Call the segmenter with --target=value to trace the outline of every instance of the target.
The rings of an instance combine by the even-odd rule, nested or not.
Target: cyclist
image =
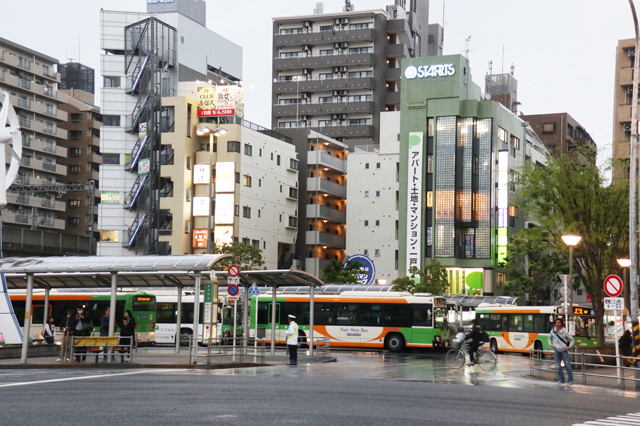
[[[470,332],[466,337],[466,341],[469,346],[469,354],[470,362],[469,366],[474,366],[474,356],[477,350],[485,343],[483,340],[483,335],[481,327],[478,325],[478,321],[475,319],[471,320],[472,327]]]

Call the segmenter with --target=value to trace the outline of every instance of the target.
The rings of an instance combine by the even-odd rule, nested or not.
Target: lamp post
[[[209,204],[208,227],[208,233],[206,254],[211,254],[212,228],[212,219],[211,221],[212,213],[211,208],[212,204],[213,176],[213,145],[214,137],[220,136],[227,133],[226,128],[212,128],[208,127],[203,127],[196,130],[196,134],[199,136],[209,135],[209,177],[208,188]]]
[[[628,277],[628,271],[631,264],[631,260],[627,258],[621,258],[616,260],[622,269],[624,274],[623,278],[624,282],[623,287],[624,288],[623,293],[624,291],[625,306],[628,310],[629,315],[631,310],[630,305],[630,293],[629,289],[630,287],[630,283]]]
[[[582,237],[575,235],[563,235],[561,238],[566,245],[569,246],[570,258],[569,264],[570,268],[569,273],[569,279],[571,284],[569,287],[572,287],[573,277],[573,247],[577,245],[581,241]],[[565,307],[567,304],[567,294],[569,295],[568,300],[569,303],[567,309],[565,309],[565,324],[567,328],[569,326],[569,322],[572,318],[573,298],[573,292],[572,288],[568,288],[567,281],[566,278],[564,283],[565,297]],[[568,313],[571,309],[571,314]]]

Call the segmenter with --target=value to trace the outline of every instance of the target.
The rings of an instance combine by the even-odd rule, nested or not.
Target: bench
[[[95,363],[98,363],[99,357],[101,354],[106,356],[110,353],[109,349],[112,349],[111,356],[115,356],[120,355],[123,360],[125,355],[133,356],[132,355],[133,344],[127,345],[120,345],[118,341],[118,337],[74,337],[73,347],[71,353],[71,359],[76,356],[85,356],[89,354],[95,355]]]

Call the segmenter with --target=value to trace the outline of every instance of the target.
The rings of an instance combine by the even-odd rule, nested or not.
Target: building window
[[[376,257],[380,257],[380,249],[375,249],[374,252],[374,256]]]
[[[367,118],[363,119],[350,119],[348,120],[348,124],[349,126],[356,125],[371,125],[371,123],[372,123],[370,118]]]
[[[376,191],[376,197],[380,197],[381,196],[381,192],[380,191]]]
[[[348,96],[348,102],[360,102],[371,101],[372,99],[372,95],[350,95],[352,96]]]
[[[298,199],[298,189],[293,187],[289,187],[289,198],[296,199]]]
[[[119,88],[120,86],[120,77],[110,76],[104,76],[103,79],[103,87],[108,88]]]
[[[330,126],[331,124],[331,120],[319,120],[318,123],[318,127],[323,127]]]
[[[244,154],[248,156],[252,156],[252,146],[247,144],[245,144],[244,147]]]
[[[253,186],[251,184],[252,180],[251,176],[247,175],[244,175],[244,186],[249,187]]]
[[[240,213],[239,214],[240,208],[239,210],[239,205],[235,205],[235,216],[238,217],[239,217]]]
[[[365,169],[369,169],[369,163],[365,163]]]
[[[119,165],[120,163],[120,154],[102,154],[102,164],[105,165]]]
[[[81,173],[82,169],[83,168],[79,165],[70,165],[69,168],[69,172],[73,174],[76,174]]]
[[[498,287],[502,287],[506,282],[506,274],[502,273],[499,272],[497,275],[497,283]]]
[[[368,220],[364,220],[364,226],[367,227],[369,226],[369,222]]]
[[[259,245],[259,240],[252,240],[252,246],[255,248],[259,249],[260,243]]]
[[[69,200],[69,206],[72,207],[80,207],[81,205],[81,201],[79,200]]]
[[[187,170],[191,170],[191,157],[186,157],[186,168]]]
[[[376,220],[375,222],[375,226],[378,227],[380,226],[380,220]]]
[[[251,218],[251,208],[249,207],[243,207],[243,217],[246,218]]]
[[[498,127],[498,139],[506,143],[507,141],[507,131],[500,127]]]
[[[261,216],[261,211],[259,208],[258,213],[258,218],[262,217]]]
[[[249,238],[243,238],[242,241],[243,244],[246,245],[250,245],[251,241]]]
[[[333,55],[333,49],[323,49],[325,50],[320,50],[320,56],[329,56]]]
[[[323,104],[329,103],[333,103],[333,97],[329,97],[331,96],[327,97],[319,97],[318,99],[318,103]]]
[[[328,25],[326,26],[320,26],[320,32],[331,31],[333,31],[334,27],[333,25]]]
[[[541,130],[543,134],[546,134],[555,133],[556,129],[556,124],[554,123],[550,123],[548,124],[543,124]]]
[[[262,149],[259,149],[259,156],[262,157]]]
[[[259,179],[259,187],[261,187],[261,179]]]
[[[280,155],[277,155],[277,161],[276,161],[278,166],[281,164],[281,162],[280,164],[281,159]]]
[[[369,198],[369,191],[364,191],[364,196],[365,198]]]
[[[68,224],[71,225],[79,225],[80,223],[80,218],[78,217],[69,217],[68,220]]]
[[[519,138],[515,137],[516,136],[511,135],[511,145],[515,150],[519,150],[520,148],[520,142]]]
[[[381,169],[381,163],[376,163],[376,169]]]
[[[280,54],[280,58],[291,58],[300,57],[304,56],[304,55],[302,51],[298,51],[296,52],[281,52]]]
[[[82,153],[82,148],[70,148],[69,151],[69,155],[72,156],[80,156]]]
[[[373,75],[373,71],[359,71],[355,72],[349,72],[347,75],[348,78],[355,78],[372,77]]]
[[[349,54],[368,53],[373,53],[373,47],[363,47],[359,48],[349,48]]]
[[[369,255],[369,253],[368,249],[364,249],[363,252],[364,255],[367,256]]]
[[[511,205],[509,207],[509,216],[515,218],[517,218],[519,215],[519,209],[517,206]]]
[[[82,114],[80,113],[69,114],[70,120],[71,121],[81,121],[82,119]]]
[[[116,230],[101,230],[100,233],[100,241],[103,241],[118,242],[118,231]]]
[[[299,170],[299,164],[298,160],[291,158],[289,168],[295,170]]]
[[[227,152],[235,152],[240,153],[240,142],[236,141],[228,141],[227,144]]]
[[[373,23],[359,23],[357,24],[350,24],[349,28],[350,30],[357,29],[367,29],[375,27]]]
[[[236,184],[240,184],[240,174],[239,172],[235,172],[235,182]]]
[[[121,118],[119,115],[103,115],[103,126],[120,126],[120,122]]]

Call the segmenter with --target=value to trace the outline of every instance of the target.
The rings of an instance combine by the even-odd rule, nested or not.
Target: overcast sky
[[[444,54],[464,53],[466,38],[470,36],[469,57],[474,81],[482,87],[489,61],[493,61],[493,73],[507,72],[513,63],[518,84],[518,100],[522,103],[520,110],[528,114],[554,112],[568,112],[588,130],[600,148],[610,148],[612,139],[615,50],[617,39],[634,37],[632,20],[627,0],[446,0]],[[146,11],[146,0],[22,0],[16,1],[2,0],[0,8],[3,17],[0,36],[22,44],[65,62],[72,58],[96,69],[98,88],[102,83],[99,74],[99,13],[101,8],[109,10]],[[265,126],[270,126],[272,18],[312,13],[317,0],[238,0],[231,2],[207,0],[207,20],[209,28],[244,48],[244,81],[246,89],[246,119]],[[354,0],[356,10],[383,8],[394,0]],[[430,6],[430,22],[443,23],[443,0],[432,0]],[[324,12],[341,11],[344,0],[324,0]]]

